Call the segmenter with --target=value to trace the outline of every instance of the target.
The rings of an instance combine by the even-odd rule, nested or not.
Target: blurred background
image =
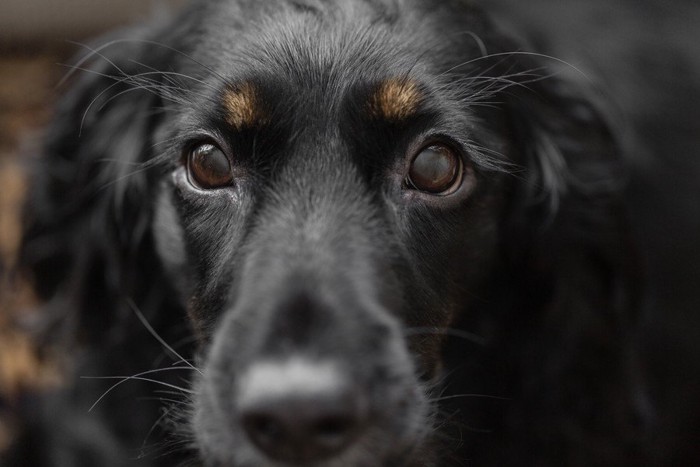
[[[177,0],[1,0],[0,5],[0,451],[10,443],[17,420],[13,420],[12,414],[28,392],[58,383],[59,378],[49,358],[37,354],[26,334],[20,331],[17,325],[30,320],[33,301],[31,290],[11,273],[15,254],[20,238],[20,210],[26,183],[23,168],[37,151],[42,125],[50,118],[52,104],[57,93],[56,84],[67,71],[66,65],[79,48],[74,42],[85,42],[104,31],[156,14],[159,10],[176,8],[184,2]]]

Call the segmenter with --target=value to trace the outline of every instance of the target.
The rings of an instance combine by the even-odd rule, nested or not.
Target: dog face
[[[118,232],[90,232],[89,258],[116,249],[102,267],[123,271],[112,290],[119,296],[142,296],[161,286],[173,291],[169,306],[186,310],[199,344],[199,361],[187,423],[202,462],[218,466],[304,465],[335,466],[444,465],[434,426],[441,423],[431,393],[445,366],[481,352],[472,344],[447,347],[448,332],[467,325],[483,330],[504,354],[528,348],[537,360],[540,346],[518,334],[506,323],[517,313],[513,326],[541,324],[552,314],[557,323],[572,313],[582,319],[609,305],[616,243],[605,237],[605,255],[596,239],[576,232],[589,221],[615,236],[618,225],[607,216],[616,168],[610,135],[585,100],[540,86],[535,63],[517,54],[467,2],[276,2],[215,2],[191,10],[174,21],[132,33],[139,39],[114,42],[96,52],[103,59],[66,100],[65,114],[82,113],[83,135],[69,140],[61,126],[48,150],[88,167],[114,154],[112,167],[98,170],[111,186],[96,202],[81,191],[70,209],[88,208],[90,220],[72,224],[68,233],[119,220]],[[27,259],[51,296],[64,282],[45,273],[47,258]],[[602,207],[592,216],[575,210],[559,217],[556,207],[585,199]],[[578,302],[572,287],[558,286],[561,269],[585,284],[590,295]],[[147,315],[174,322],[161,298]],[[136,88],[141,95],[113,108],[110,101]],[[68,270],[79,271],[76,256],[56,254]],[[144,173],[118,176],[130,163],[146,164]],[[106,107],[104,116],[85,113],[85,105]],[[542,325],[542,336],[558,335],[557,326]],[[81,296],[91,283],[87,279],[71,294]],[[535,103],[537,91],[547,92],[548,103]],[[105,75],[118,74],[105,89]],[[111,288],[108,278],[94,287]],[[71,238],[71,249],[86,248]],[[596,253],[581,259],[583,250]]]
[[[418,23],[375,24],[371,14],[355,15],[338,6],[338,11],[311,13],[285,9],[267,19],[260,30],[242,32],[230,49],[221,50],[207,67],[212,70],[193,105],[176,113],[178,122],[168,125],[174,168],[163,184],[156,209],[156,239],[174,277],[188,277],[184,297],[199,337],[206,343],[204,372],[196,392],[194,430],[207,458],[224,465],[261,465],[268,459],[300,463],[334,459],[334,465],[359,465],[369,462],[411,462],[412,447],[423,442],[428,411],[424,383],[438,371],[442,333],[468,305],[468,291],[476,289],[492,259],[503,197],[502,178],[482,147],[501,155],[506,148],[492,136],[505,130],[498,118],[486,123],[447,69],[478,56],[465,40],[464,52],[440,64],[415,58],[428,51],[409,37],[392,31],[419,29]]]

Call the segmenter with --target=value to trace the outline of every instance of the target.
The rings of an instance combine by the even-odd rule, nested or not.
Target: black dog
[[[75,376],[120,377],[112,388],[105,380],[83,379],[46,402],[19,447],[22,465],[63,465],[354,466],[546,465],[551,466],[640,466],[649,414],[631,345],[639,294],[635,257],[621,197],[626,173],[616,138],[591,93],[564,77],[579,72],[553,58],[525,52],[503,35],[468,1],[313,0],[235,1],[198,3],[175,18],[126,32],[89,50],[47,134],[46,155],[35,174],[22,258],[47,304],[47,337],[75,342]],[[144,442],[153,447],[136,461],[132,449]],[[163,348],[175,363],[162,363]]]

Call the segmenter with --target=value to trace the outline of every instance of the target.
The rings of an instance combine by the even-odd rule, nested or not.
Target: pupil
[[[409,175],[412,182],[417,189],[434,193],[438,193],[447,190],[454,180],[457,170],[457,164],[455,156],[446,148],[432,147],[421,152],[414,161]]]
[[[213,188],[229,184],[232,178],[229,161],[226,157],[219,149],[212,145],[202,145],[193,152],[192,159],[192,173],[197,183],[204,188]]]

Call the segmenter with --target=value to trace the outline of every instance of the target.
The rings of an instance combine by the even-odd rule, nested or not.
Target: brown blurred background
[[[24,168],[29,160],[36,155],[42,127],[49,117],[56,92],[56,85],[67,69],[64,64],[80,49],[72,41],[83,42],[106,30],[155,14],[162,9],[172,9],[183,2],[178,0],[3,0],[0,4],[0,451],[10,443],[16,421],[12,418],[13,407],[20,403],[23,394],[57,382],[59,378],[52,362],[37,355],[22,324],[30,320],[33,301],[28,287],[12,273],[17,248],[20,238],[21,205],[26,184]]]

